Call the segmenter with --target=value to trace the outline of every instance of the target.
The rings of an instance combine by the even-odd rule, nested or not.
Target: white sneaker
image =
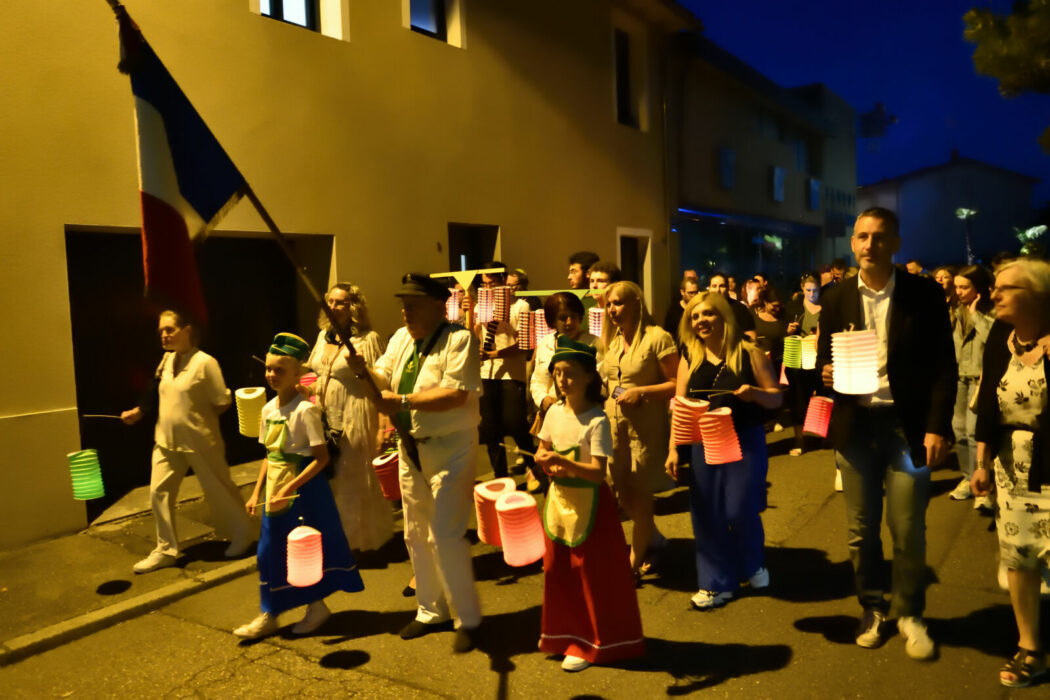
[[[753,574],[748,578],[747,582],[750,587],[754,589],[762,589],[768,587],[770,584],[770,575],[768,569],[765,567],[761,567]]]
[[[724,606],[727,602],[733,598],[734,593],[730,591],[722,592],[718,592],[703,590],[699,590],[691,599],[691,603],[694,608],[698,610],[709,610]]]
[[[142,574],[151,572],[160,569],[174,566],[177,557],[157,551],[153,551],[145,558],[136,563],[133,567],[133,571],[137,574]]]
[[[994,501],[991,495],[987,495],[983,496],[974,497],[974,504],[973,506],[974,510],[978,510],[983,512],[990,513],[994,512]]]
[[[591,665],[590,662],[583,658],[570,655],[566,655],[561,665],[562,669],[568,672],[576,672],[584,670]]]
[[[834,490],[837,492],[843,492],[842,476],[840,470],[836,469],[836,472],[834,482]]]
[[[911,658],[918,660],[928,660],[933,658],[935,654],[935,646],[929,635],[924,621],[918,617],[901,617],[898,621],[898,629],[905,641],[906,654]]]
[[[964,477],[949,495],[952,500],[960,501],[969,499],[973,497],[969,479]]]
[[[233,630],[233,634],[238,637],[245,639],[259,639],[274,634],[278,629],[277,617],[269,613],[262,613],[252,621]]]
[[[866,608],[862,617],[855,640],[856,644],[864,648],[875,648],[881,645],[883,641],[880,629],[881,625],[885,619],[885,615],[880,611],[872,608]]]
[[[309,604],[306,612],[302,620],[295,624],[292,628],[292,633],[299,635],[305,635],[314,632],[330,618],[332,613],[323,600],[319,600]]]

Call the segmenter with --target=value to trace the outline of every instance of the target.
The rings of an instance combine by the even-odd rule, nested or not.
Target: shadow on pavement
[[[772,671],[785,667],[793,657],[790,646],[780,644],[775,645],[712,644],[700,642],[681,642],[646,638],[646,654],[644,658],[614,665],[625,669],[664,672],[669,673],[673,679],[666,691],[669,696],[685,695],[707,688],[714,687],[727,680],[757,673]]]
[[[496,585],[510,585],[516,583],[519,579],[529,577],[542,572],[542,559],[532,564],[522,567],[512,567],[505,562],[502,550],[494,549],[472,557],[475,581],[496,581]]]
[[[964,617],[945,619],[927,618],[930,635],[938,644],[946,646],[970,648],[997,658],[1005,659],[1016,651],[1018,634],[1012,607],[1007,604],[999,604],[973,611]],[[1042,620],[1050,619],[1050,601],[1045,596],[1042,598],[1040,615]]]
[[[656,495],[654,498],[654,513],[657,517],[689,512],[689,493],[688,489],[676,488],[677,489],[662,495]]]
[[[353,556],[360,569],[385,569],[392,564],[408,561],[409,557],[403,536],[403,532],[396,532],[393,537],[378,549],[365,551],[353,550]]]
[[[362,650],[340,650],[329,653],[320,659],[320,665],[325,668],[333,668],[347,670],[361,666],[370,661],[371,657],[368,653]]]
[[[854,644],[860,618],[846,615],[835,615],[833,616],[820,616],[800,618],[794,622],[793,626],[798,630],[803,632],[821,634],[826,640],[838,644]],[[886,625],[885,629],[890,630],[892,626]]]
[[[853,592],[853,573],[850,561],[831,562],[825,551],[811,548],[766,547],[766,565],[771,575],[771,587],[764,593],[773,598],[793,602],[821,602],[849,597]]]
[[[415,609],[406,611],[380,612],[369,610],[348,610],[337,612],[316,631],[315,635],[341,635],[324,641],[324,645],[338,645],[354,639],[383,634],[395,634],[415,618]]]

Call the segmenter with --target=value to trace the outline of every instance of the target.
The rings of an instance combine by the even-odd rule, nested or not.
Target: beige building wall
[[[652,230],[656,305],[666,304],[667,224],[663,192],[662,128],[657,99],[648,99],[645,131],[619,125],[615,121],[610,2],[459,2],[462,49],[403,28],[401,3],[346,0],[339,7],[343,41],[253,14],[248,0],[127,1],[126,6],[154,48],[284,231],[335,236],[335,276],[360,283],[369,297],[379,332],[388,333],[400,323],[394,292],[400,273],[409,270],[446,270],[448,222],[499,225],[504,261],[530,270],[534,288],[562,286],[568,253],[586,247],[615,260],[617,227]],[[5,255],[0,263],[0,290],[7,341],[0,350],[8,381],[0,396],[0,473],[7,484],[0,498],[0,548],[84,526],[85,507],[72,499],[64,454],[79,448],[64,240],[66,226],[136,227],[139,220],[132,100],[128,78],[117,71],[116,22],[105,1],[35,0],[6,8],[6,39],[0,50],[7,108],[0,112],[0,158],[4,164],[1,213]],[[247,202],[240,203],[219,229],[262,232],[264,227]],[[645,67],[650,95],[659,95],[658,32],[650,30]]]

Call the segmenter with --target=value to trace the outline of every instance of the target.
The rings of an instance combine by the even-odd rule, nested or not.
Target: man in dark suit
[[[878,340],[878,389],[873,395],[836,394],[830,435],[842,475],[848,522],[848,543],[859,600],[865,611],[856,640],[861,647],[874,648],[882,643],[880,626],[885,618],[885,568],[880,532],[885,488],[887,521],[893,538],[891,605],[909,657],[931,659],[936,652],[922,619],[925,600],[925,512],[929,497],[930,469],[943,461],[949,448],[957,372],[948,313],[942,291],[936,283],[895,269],[892,259],[900,244],[897,215],[887,209],[871,208],[859,214],[850,243],[861,272],[835,285],[824,295],[819,325],[818,364],[825,386],[833,387],[832,334],[846,330],[876,329]]]

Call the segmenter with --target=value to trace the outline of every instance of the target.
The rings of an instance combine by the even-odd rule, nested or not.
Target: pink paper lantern
[[[290,532],[287,538],[287,580],[290,585],[297,587],[308,587],[317,583],[323,578],[323,560],[321,532],[309,526],[298,526]]]
[[[700,417],[699,422],[705,454],[705,462],[709,465],[725,464],[740,461],[742,457],[739,441],[732,421],[731,408],[724,407],[708,411]]]
[[[401,495],[399,475],[399,453],[394,451],[376,457],[373,461],[373,467],[378,478],[383,496],[390,501],[396,501],[401,499]]]
[[[459,322],[462,316],[462,302],[464,294],[463,289],[450,289],[450,295],[446,302],[446,317],[451,322]]]
[[[671,431],[675,446],[700,443],[702,439],[699,422],[700,418],[710,408],[710,402],[688,398],[675,395],[671,400]]]
[[[496,504],[500,497],[508,493],[515,492],[516,484],[512,477],[504,477],[477,484],[474,489],[474,493],[477,521],[477,530],[479,538],[482,542],[495,546],[502,546],[499,519],[496,512]]]
[[[532,312],[534,333],[534,345],[538,346],[541,340],[553,332],[546,322],[545,313],[543,309]]]
[[[528,566],[543,557],[546,545],[544,531],[540,519],[535,498],[528,493],[513,491],[502,496],[498,499],[495,506],[499,524],[500,537],[502,542],[505,562],[511,566]]]
[[[809,401],[803,429],[803,433],[817,436],[823,438],[827,437],[833,404],[833,400],[831,398],[815,395]]]
[[[478,290],[478,323],[485,324],[496,321],[509,321],[509,312],[512,296],[512,290],[507,286],[491,288],[482,288]]]
[[[599,338],[602,338],[602,333],[604,318],[604,309],[595,306],[588,310],[588,325],[589,333]]]
[[[534,323],[534,315],[529,312],[524,312],[518,315],[516,332],[517,336],[517,348],[524,350],[533,350],[536,346],[536,341]]]

